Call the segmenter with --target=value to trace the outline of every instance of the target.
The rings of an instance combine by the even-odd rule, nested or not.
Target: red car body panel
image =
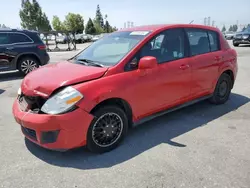
[[[21,88],[24,93],[29,96],[35,96],[40,95],[45,97],[49,97],[53,91],[63,86],[71,85],[77,83],[99,78],[102,77],[107,70],[107,68],[101,68],[88,66],[84,66],[67,62],[61,62],[63,63],[49,64],[39,69],[40,70],[33,71],[27,76],[22,80]]]
[[[21,125],[27,128],[31,129],[36,130],[37,142],[26,135],[28,139],[45,148],[52,149],[61,150],[68,149],[78,147],[86,144],[86,136],[89,125],[93,119],[93,116],[81,109],[78,109],[71,113],[60,115],[56,115],[38,114],[23,112],[19,109],[19,105],[16,100],[13,105],[13,112],[16,122]],[[42,144],[41,139],[41,133],[48,131],[55,131],[60,130],[57,141],[54,143]]]
[[[108,68],[102,68],[71,64],[72,63],[61,63],[44,66],[26,76],[21,85],[22,90],[25,95],[34,96],[40,96],[47,98],[56,90],[61,87],[74,84],[73,87],[82,93],[85,98],[76,105],[80,108],[72,112],[63,115],[29,114],[25,116],[24,112],[21,112],[16,101],[13,106],[13,113],[17,122],[23,126],[34,129],[39,133],[42,131],[54,129],[61,130],[57,142],[52,144],[44,145],[39,142],[39,135],[37,142],[31,139],[34,142],[46,148],[64,148],[68,149],[86,144],[86,137],[88,128],[93,118],[91,114],[92,109],[105,100],[117,98],[126,101],[132,111],[132,118],[134,122],[153,114],[172,107],[213,93],[217,82],[221,74],[225,71],[233,71],[234,81],[238,72],[237,61],[237,55],[235,50],[231,49],[218,29],[211,27],[189,24],[176,24],[174,25],[160,25],[148,26],[125,29],[124,31],[151,31],[151,33],[147,36],[115,66]],[[163,31],[172,28],[197,28],[213,30],[219,33],[219,38],[222,50],[218,51],[177,60],[171,63],[165,63],[159,64],[151,69],[139,69],[132,71],[124,72],[124,67],[129,61],[141,48],[146,43],[154,36]]]

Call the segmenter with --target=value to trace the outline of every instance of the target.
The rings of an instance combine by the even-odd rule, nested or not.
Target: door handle
[[[13,50],[15,48],[13,47],[8,47],[5,49],[9,50]]]
[[[185,65],[181,65],[180,68],[180,69],[185,70],[189,68],[190,66],[187,64],[183,64]]]

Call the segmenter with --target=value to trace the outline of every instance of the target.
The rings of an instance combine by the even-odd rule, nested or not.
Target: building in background
[[[124,23],[124,28],[129,28],[134,27],[134,22],[130,21],[128,21]]]

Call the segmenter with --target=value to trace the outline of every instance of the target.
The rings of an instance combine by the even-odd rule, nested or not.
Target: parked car
[[[231,48],[220,31],[213,27],[189,24],[180,24],[176,25],[160,25],[131,28],[112,33],[102,39],[95,42],[67,62],[48,65],[33,72],[25,77],[18,92],[18,96],[13,105],[13,112],[16,122],[20,124],[24,135],[33,142],[45,148],[56,150],[65,150],[86,145],[91,151],[100,153],[109,151],[118,146],[125,137],[130,127],[169,112],[206,99],[215,104],[223,104],[228,100],[237,75],[237,55],[235,50]]]
[[[56,42],[59,44],[64,44],[68,43],[69,39],[70,40],[68,36],[64,35],[62,35],[56,38]]]
[[[78,43],[83,43],[84,41],[84,37],[83,39],[84,35],[82,34],[76,34],[75,37],[75,42]]]
[[[23,74],[25,75],[29,73],[40,66],[45,65],[49,62],[50,58],[46,50],[46,46],[41,39],[39,34],[37,32],[24,30],[9,29],[0,30],[0,72],[5,71],[15,70],[19,70]]]
[[[99,41],[100,35],[94,35],[91,40],[93,42],[97,41],[98,39]]]
[[[242,32],[236,34],[233,40],[233,45],[237,47],[238,46],[241,44],[250,44],[250,27],[247,29],[246,29]]]
[[[232,40],[234,38],[235,34],[235,32],[229,31],[227,32],[225,32],[225,38],[228,40]]]

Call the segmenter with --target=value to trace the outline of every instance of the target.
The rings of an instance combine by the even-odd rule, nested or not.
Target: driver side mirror
[[[158,64],[158,62],[156,58],[152,56],[146,56],[142,58],[141,58],[139,62],[139,69],[151,69],[157,66]]]

